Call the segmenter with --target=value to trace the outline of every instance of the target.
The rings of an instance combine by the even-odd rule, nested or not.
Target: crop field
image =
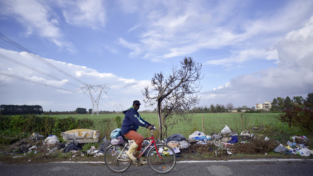
[[[179,133],[187,137],[195,131],[202,131],[202,115],[204,120],[204,134],[218,133],[227,125],[234,131],[238,133],[244,130],[249,130],[255,126],[264,126],[268,124],[272,124],[273,125],[279,123],[278,117],[279,113],[230,113],[198,113],[194,114],[186,120],[176,117],[166,123],[170,124],[175,118],[178,122],[169,127],[168,132],[168,136],[177,133]],[[114,114],[99,114],[99,116],[90,116],[90,114],[61,115],[50,115],[54,117],[65,118],[71,116],[75,118],[88,118],[93,120],[96,128],[101,128],[97,124],[102,120],[108,118],[114,120],[115,116],[120,116],[122,120],[125,114],[119,113]],[[141,117],[152,124],[156,125],[158,127],[157,113],[140,113]],[[139,128],[138,132],[147,138],[149,132],[144,128]],[[116,128],[113,123],[111,126],[112,129]],[[97,130],[103,130],[102,128]]]

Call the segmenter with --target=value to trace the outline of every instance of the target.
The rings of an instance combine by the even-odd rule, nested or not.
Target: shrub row
[[[79,128],[90,128],[94,126],[94,124],[92,120],[87,118],[83,119],[75,119],[72,117],[63,118],[44,116],[46,117],[39,117],[36,115],[17,115],[13,116],[0,116],[0,131],[24,132],[31,133],[36,132],[45,136],[52,134],[59,136],[60,136],[60,133],[69,130]]]

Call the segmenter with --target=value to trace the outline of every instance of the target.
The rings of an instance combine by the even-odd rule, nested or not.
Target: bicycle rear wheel
[[[130,166],[131,165],[131,161],[126,154],[126,150],[122,152],[123,146],[118,146],[110,145],[106,150],[105,155],[105,159],[104,157],[105,163],[109,169],[115,172],[123,172],[127,170]]]
[[[154,147],[149,150],[147,158],[149,165],[151,168],[153,170],[158,173],[162,173],[161,174],[170,172],[175,166],[176,164],[176,156],[174,152],[169,146],[165,145],[157,145],[158,152],[159,151],[164,151],[165,151],[163,155],[162,152],[160,152],[161,158],[161,160],[159,157],[156,151],[156,148]],[[171,155],[167,154],[170,153],[173,155]],[[167,151],[168,153],[166,153]]]

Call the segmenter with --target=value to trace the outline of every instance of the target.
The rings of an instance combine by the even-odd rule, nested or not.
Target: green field
[[[279,113],[243,113],[241,118],[241,113],[198,113],[189,118],[191,119],[187,121],[180,119],[178,119],[179,122],[168,129],[168,136],[173,135],[171,134],[179,133],[183,135],[187,138],[190,134],[197,130],[202,132],[202,115],[204,118],[204,134],[218,133],[227,125],[234,131],[238,133],[244,130],[249,130],[255,126],[264,126],[267,124],[275,124],[279,123],[278,117]],[[105,130],[98,126],[99,122],[104,119],[108,118],[113,119],[117,116],[120,116],[123,120],[124,114],[120,113],[118,114],[101,114],[98,116],[95,115],[93,116],[81,114],[69,115],[51,115],[54,117],[65,118],[69,116],[76,118],[88,118],[93,120],[95,124],[95,128],[100,128],[97,130]],[[153,113],[140,113],[141,117],[152,124],[158,126],[157,114]],[[148,134],[146,128],[139,128],[138,132],[147,138]],[[112,128],[110,130],[116,128],[115,123],[109,126]]]

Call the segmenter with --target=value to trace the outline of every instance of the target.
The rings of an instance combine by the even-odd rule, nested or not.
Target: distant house
[[[229,110],[229,112],[236,113],[237,111],[237,109],[233,109],[235,110]]]
[[[266,110],[270,110],[271,106],[271,102],[270,101],[266,101],[262,104],[256,104],[255,109],[258,110],[263,110],[261,109]]]

